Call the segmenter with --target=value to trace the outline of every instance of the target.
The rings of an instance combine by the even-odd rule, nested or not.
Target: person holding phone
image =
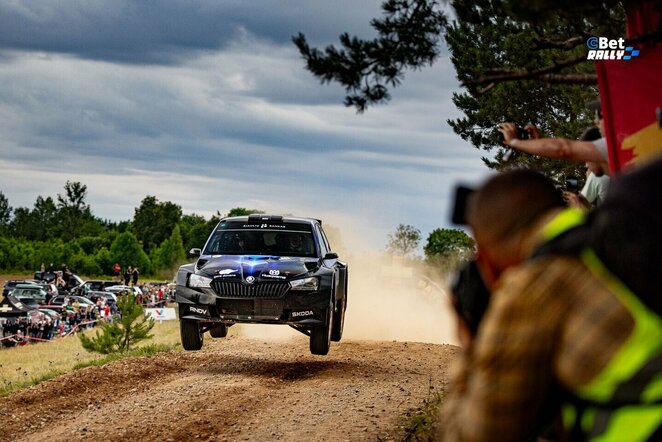
[[[581,191],[578,191],[577,181],[575,178],[574,186],[570,179],[566,180],[566,190],[563,194],[564,199],[569,206],[585,210],[589,210],[600,205],[605,200],[610,179],[606,172],[608,166],[606,162],[598,162],[588,161],[585,163],[586,169],[586,181]],[[580,141],[593,141],[599,139],[601,135],[597,127],[586,129],[579,138]]]
[[[579,192],[575,186],[574,190],[566,185],[566,190],[563,194],[564,199],[569,206],[579,208],[585,210],[589,210],[600,205],[605,199],[610,180],[610,177],[605,173],[601,163],[586,162],[587,172],[587,178],[585,184]]]

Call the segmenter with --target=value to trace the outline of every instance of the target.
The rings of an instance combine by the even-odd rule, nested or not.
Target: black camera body
[[[474,337],[476,335],[479,325],[488,307],[490,296],[490,292],[483,280],[475,260],[467,262],[456,274],[451,290],[453,305],[458,315],[465,323]]]
[[[529,135],[528,131],[525,130],[524,127],[518,126],[516,126],[517,136],[518,139],[524,140],[529,139]]]

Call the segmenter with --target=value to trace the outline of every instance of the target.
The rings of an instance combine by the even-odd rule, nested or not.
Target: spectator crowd
[[[86,286],[71,289],[66,295],[62,305],[54,305],[50,303],[56,293],[48,293],[46,304],[29,311],[25,316],[0,318],[0,348],[39,342],[48,341],[80,331],[95,327],[101,321],[110,321],[121,320],[121,311],[113,300],[89,291]],[[130,286],[135,293],[137,303],[149,308],[161,306],[174,299],[174,289],[171,285],[151,283]],[[88,298],[92,303],[82,302],[75,294]],[[63,280],[60,272],[56,272],[56,280]],[[118,292],[116,297],[121,300],[122,292]],[[137,273],[133,273],[135,277],[137,282]]]

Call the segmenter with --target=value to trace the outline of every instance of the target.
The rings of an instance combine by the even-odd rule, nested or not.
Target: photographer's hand
[[[515,124],[507,122],[503,122],[505,123],[500,124],[499,129],[503,136],[504,137],[503,144],[512,147],[512,140],[518,139],[517,134],[517,130]]]
[[[524,125],[524,130],[529,134],[529,138],[532,139],[538,139],[542,138],[542,135],[539,129],[534,125],[530,123],[525,126]]]

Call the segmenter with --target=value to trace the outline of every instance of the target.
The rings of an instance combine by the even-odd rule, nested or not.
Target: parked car
[[[16,299],[24,305],[29,308],[34,309],[38,309],[40,306],[39,302],[35,299],[30,297],[18,297],[17,295]]]
[[[117,298],[115,294],[110,292],[102,291],[88,291],[85,297],[89,299],[95,303],[100,298],[105,299],[107,303],[112,304],[116,304]]]
[[[62,277],[62,271],[47,271],[43,272],[37,271],[34,275],[35,280],[42,281],[50,283],[54,283],[57,276]],[[79,276],[75,274],[71,274],[66,282],[67,282],[69,290],[75,289],[81,286],[84,282]]]
[[[52,297],[58,294],[58,290],[55,284],[42,281],[30,281],[30,284],[33,284],[41,287],[46,293],[50,293]]]
[[[51,300],[50,305],[57,306],[66,306],[70,299],[73,303],[78,302],[82,305],[89,306],[95,306],[96,304],[89,299],[82,296],[74,295],[58,295]]]
[[[107,280],[88,280],[83,283],[80,287],[82,292],[89,291],[103,291],[108,287],[120,285],[121,283],[117,281]]]
[[[40,285],[32,284],[17,284],[12,291],[12,295],[18,298],[32,298],[36,300],[40,304],[46,304],[47,300],[47,293]]]
[[[19,284],[24,284],[27,282],[24,280],[9,280],[5,282],[3,289],[3,294],[2,292],[3,297],[5,297],[12,292],[13,289]]]
[[[135,286],[118,285],[114,285],[106,288],[105,291],[111,293],[118,295],[117,294],[127,291],[128,292],[132,292],[137,295],[138,294],[142,295],[142,291],[139,287]]]
[[[324,355],[328,353],[331,341],[341,341],[347,300],[347,283],[348,267],[331,248],[322,228],[322,222],[316,219],[263,215],[223,218],[213,230],[203,250],[193,248],[192,253],[199,256],[196,262],[180,267],[176,279],[176,300],[178,304],[182,347],[187,350],[198,350],[203,346],[203,332],[209,331],[212,337],[224,337],[227,333],[227,327],[237,323],[282,324],[287,325],[310,337],[310,353]]]
[[[57,319],[60,315],[57,311],[47,308],[39,308],[39,311],[47,315],[48,316],[52,319]]]

